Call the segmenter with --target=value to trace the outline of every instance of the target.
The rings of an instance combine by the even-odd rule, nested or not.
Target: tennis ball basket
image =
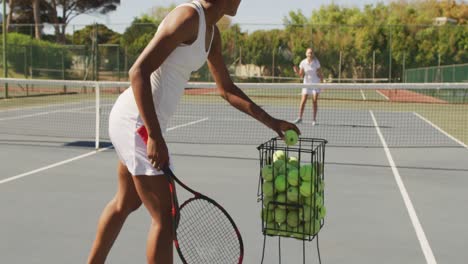
[[[258,201],[261,205],[261,226],[264,237],[264,243],[262,257],[262,264],[264,260],[266,237],[278,237],[279,249],[279,263],[281,263],[281,238],[297,239],[303,241],[303,260],[305,264],[305,242],[316,239],[319,263],[321,261],[318,243],[318,234],[324,225],[326,212],[324,192],[325,188],[324,173],[325,146],[328,142],[324,139],[310,138],[299,138],[297,144],[288,147],[281,138],[277,137],[266,142],[257,147],[260,157],[260,165],[258,189],[257,193]]]

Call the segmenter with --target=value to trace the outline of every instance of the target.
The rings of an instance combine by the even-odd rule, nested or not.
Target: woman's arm
[[[223,60],[221,49],[221,39],[219,31],[217,27],[215,27],[215,33],[212,45],[208,59],[208,65],[215,81],[220,95],[234,107],[243,112],[251,116],[270,128],[277,132],[279,136],[283,137],[284,136],[282,132],[289,129],[294,129],[299,135],[301,131],[293,124],[280,120],[278,120],[272,117],[260,107],[256,104],[233,83]]]

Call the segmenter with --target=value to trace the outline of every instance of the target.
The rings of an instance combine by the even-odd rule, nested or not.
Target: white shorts
[[[157,169],[152,166],[147,156],[147,148],[145,143],[136,131],[143,124],[140,118],[131,116],[125,113],[124,109],[119,104],[118,99],[112,110],[109,117],[109,136],[114,147],[121,162],[126,165],[129,171],[133,176],[142,175],[164,175],[163,171]],[[173,171],[173,163],[170,157],[170,167]]]
[[[302,88],[302,95],[310,95],[319,94],[321,90],[319,89],[321,88]]]

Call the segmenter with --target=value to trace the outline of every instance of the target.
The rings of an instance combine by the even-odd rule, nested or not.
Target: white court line
[[[451,139],[465,148],[468,149],[468,146],[461,141],[451,135],[442,129],[438,126],[433,123],[421,115],[415,112],[412,113],[421,119],[426,122],[433,127]]]
[[[114,146],[110,146],[105,148],[94,151],[66,160],[46,166],[35,170],[24,173],[19,175],[13,176],[3,180],[0,180],[0,184],[1,184],[16,180],[42,171],[56,167],[75,161],[86,157],[94,155],[98,153],[109,149],[113,147]],[[205,118],[200,120],[199,120],[181,125],[169,128],[166,130],[168,131],[194,124],[208,120],[210,118]]]
[[[86,109],[95,108],[95,106],[90,106],[88,107],[77,108],[71,109],[63,109],[52,111],[42,112],[33,114],[16,116],[12,117],[0,118],[0,121],[12,120],[23,119],[27,118],[32,117],[50,114],[61,112],[68,112],[77,110],[81,110]]]
[[[369,110],[370,113],[379,136],[391,168],[403,199],[417,236],[418,238],[427,263],[430,264],[437,264],[431,248],[427,239],[424,231],[421,225],[410,198],[405,186],[402,180],[398,170],[385,140],[374,115],[372,110]]]
[[[379,91],[377,89],[376,92],[386,99],[388,102],[389,100],[389,98],[385,95]]]
[[[6,183],[15,180],[34,174],[45,170],[60,166],[80,159],[97,154],[98,153],[109,149],[113,147],[111,146],[109,147],[90,152],[87,153],[73,158],[56,163],[47,166],[28,172],[18,175],[2,180],[0,180],[0,184]]]
[[[166,131],[169,131],[179,128],[191,125],[205,121],[206,121],[210,118],[206,118],[202,119],[195,121],[180,125],[166,129]]]
[[[367,100],[364,93],[362,89],[360,89],[360,92],[362,96],[363,100]]]

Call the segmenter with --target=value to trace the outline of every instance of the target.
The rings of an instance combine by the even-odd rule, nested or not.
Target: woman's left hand
[[[283,139],[284,139],[284,132],[288,130],[294,130],[299,136],[301,133],[299,129],[296,125],[286,121],[277,119],[274,119],[271,126],[271,129],[275,131],[278,135],[280,137]]]

